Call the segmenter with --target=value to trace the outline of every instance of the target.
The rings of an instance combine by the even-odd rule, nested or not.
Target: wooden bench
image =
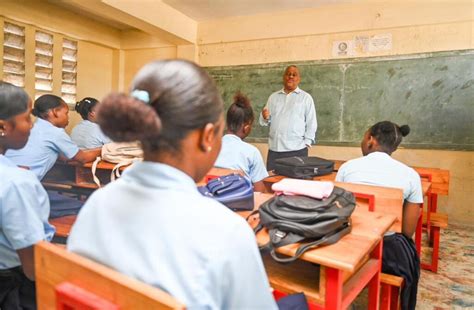
[[[185,307],[168,294],[156,288],[122,274],[105,266],[71,252],[61,247],[45,242],[41,242],[35,246],[35,267],[37,298],[38,309],[119,309],[184,309]]]
[[[430,217],[431,221],[431,226],[433,241],[433,248],[431,262],[428,264],[422,262],[420,266],[424,269],[430,270],[435,273],[437,273],[438,267],[439,252],[440,236],[440,229],[444,229],[448,227],[448,215],[443,213],[431,213]],[[425,223],[427,216],[426,212],[423,212],[423,220]]]

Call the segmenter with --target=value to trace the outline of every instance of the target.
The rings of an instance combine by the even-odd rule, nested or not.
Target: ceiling
[[[237,16],[244,16],[269,13],[308,8],[315,8],[324,5],[341,3],[354,2],[349,0],[162,0],[162,1],[191,18],[197,21],[201,21]]]
[[[133,27],[114,19],[104,17],[102,14],[97,13],[90,10],[83,9],[82,7],[76,5],[72,2],[68,2],[67,0],[45,0],[50,3],[58,6],[69,11],[71,11],[77,14],[99,22],[120,30],[128,30],[133,29]]]
[[[207,20],[238,16],[245,16],[308,8],[314,8],[325,5],[351,2],[351,0],[134,0],[138,6],[141,1],[160,1],[179,11],[198,22]],[[134,28],[118,20],[105,17],[101,12],[97,12],[92,9],[88,9],[87,2],[83,2],[82,6],[76,4],[75,1],[59,0],[45,0],[48,2],[75,13],[108,25],[120,30],[128,30]]]

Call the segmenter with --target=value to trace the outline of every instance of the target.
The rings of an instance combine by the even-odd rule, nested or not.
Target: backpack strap
[[[111,181],[114,181],[121,176],[120,172],[120,168],[124,166],[130,165],[130,162],[121,162],[114,166],[114,167],[111,172]]]
[[[329,245],[335,243],[340,239],[351,231],[352,227],[351,223],[349,222],[338,230],[332,233],[327,235],[316,241],[304,244],[298,247],[294,256],[290,257],[279,257],[276,252],[276,248],[272,248],[270,254],[274,260],[280,263],[289,263],[294,261],[301,257],[304,253],[312,248],[316,247],[320,245]]]
[[[96,175],[97,166],[100,161],[101,161],[101,157],[98,156],[93,163],[91,169],[94,182],[99,186],[97,187],[101,187],[101,183],[99,178]]]

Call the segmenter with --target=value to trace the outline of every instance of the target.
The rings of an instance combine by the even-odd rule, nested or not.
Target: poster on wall
[[[370,52],[374,52],[391,50],[392,48],[392,34],[390,33],[384,33],[386,34],[381,34],[375,35],[370,37],[369,41],[368,50]]]
[[[334,57],[346,57],[355,56],[354,45],[354,41],[352,40],[346,40],[344,41],[335,41],[333,42],[333,46],[332,53]]]

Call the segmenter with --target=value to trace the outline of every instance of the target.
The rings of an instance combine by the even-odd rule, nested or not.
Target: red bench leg
[[[433,248],[432,256],[431,260],[431,264],[422,263],[421,266],[423,269],[430,270],[435,273],[437,273],[438,267],[439,252],[440,234],[440,228],[438,227],[432,226]]]
[[[383,310],[399,310],[399,308],[400,288],[395,286],[387,285],[389,284],[382,283],[381,286],[381,300],[380,309]]]
[[[381,283],[381,298],[380,309],[383,310],[389,310],[390,308],[392,295],[391,294],[391,289],[390,285],[383,283]]]
[[[393,286],[392,285],[390,294],[391,296],[390,301],[391,299],[390,305],[390,309],[393,310],[398,310],[399,308],[400,289],[401,288]]]
[[[434,193],[431,193],[430,196],[430,212],[436,213],[437,211],[438,194]],[[434,245],[434,238],[433,233],[434,235],[434,230],[430,225],[428,228],[427,226],[429,239],[429,245],[432,246]]]

